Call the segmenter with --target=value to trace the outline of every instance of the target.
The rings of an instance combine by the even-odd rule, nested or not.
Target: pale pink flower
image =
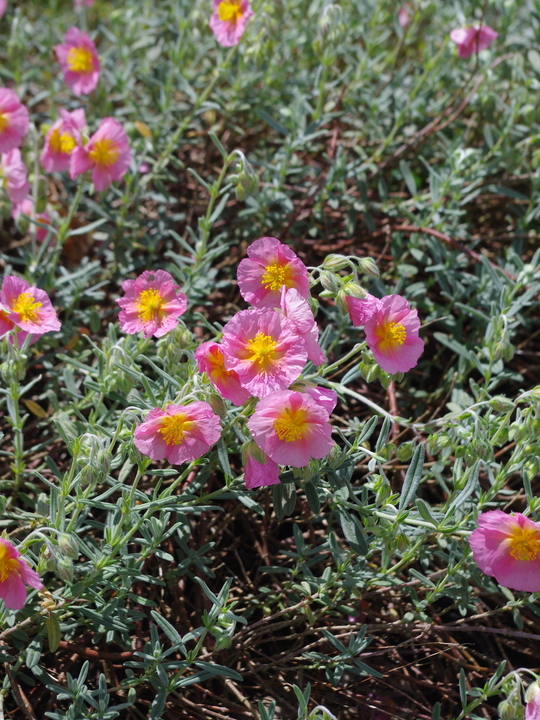
[[[77,146],[81,144],[81,133],[86,125],[86,118],[84,109],[80,108],[71,112],[61,109],[60,113],[61,117],[51,126],[46,135],[44,148],[40,157],[41,163],[47,172],[62,172],[69,168],[72,153]]]
[[[474,530],[469,539],[474,559],[483,572],[494,577],[500,585],[516,590],[531,592],[540,591],[540,525],[520,513],[509,515],[499,509],[481,514],[478,519],[478,528]]]
[[[15,148],[1,155],[0,160],[0,186],[4,187],[8,195],[12,205],[22,202],[28,194],[30,187],[27,178],[27,170],[23,160],[19,149]]]
[[[22,608],[26,600],[26,585],[41,590],[43,586],[36,571],[31,568],[15,546],[8,540],[0,537],[0,597],[8,609],[18,610]]]
[[[279,307],[282,287],[296,289],[303,298],[307,299],[309,295],[309,278],[305,265],[289,247],[273,237],[263,237],[252,243],[247,250],[248,258],[242,260],[239,265],[237,274],[240,293],[247,302],[256,307],[274,308]]]
[[[14,330],[18,331],[10,335],[10,343],[15,343],[17,347],[21,347],[29,333],[19,329],[9,318],[9,311],[4,310],[0,305],[0,341],[10,332]],[[38,341],[40,335],[31,335],[30,345]]]
[[[327,359],[318,342],[319,332],[318,326],[308,303],[294,288],[288,289],[284,286],[281,289],[281,300],[279,308],[285,317],[292,322],[299,336],[303,338],[306,344],[308,355],[308,359],[315,365],[320,365]]]
[[[247,402],[252,397],[251,393],[241,386],[238,376],[236,372],[225,369],[225,360],[221,346],[215,342],[205,342],[198,347],[195,353],[195,357],[198,366],[199,372],[206,372],[207,376],[214,386],[223,397],[229,400],[235,405],[240,406]]]
[[[236,372],[241,385],[258,398],[286,388],[299,377],[307,359],[307,350],[305,342],[297,333],[294,324],[280,313],[273,310],[259,310],[251,309],[238,312],[223,328],[222,348],[225,360],[226,369]]]
[[[151,169],[151,168],[149,164],[150,163],[144,162],[139,165],[138,170],[139,174],[144,174],[148,173]]]
[[[7,4],[8,4],[7,0],[0,0],[0,18],[3,16],[7,8]]]
[[[92,169],[92,180],[97,191],[103,191],[115,181],[120,180],[128,170],[131,158],[131,152],[126,132],[121,124],[113,118],[108,117],[101,120],[100,127],[84,147],[78,146],[71,155],[70,174],[72,179]]]
[[[90,7],[94,5],[95,1],[96,0],[74,0],[74,9],[77,10],[81,9],[84,7]]]
[[[122,287],[126,296],[115,300],[122,309],[119,314],[119,321],[121,329],[128,334],[135,334],[143,331],[146,337],[161,337],[178,325],[178,319],[187,309],[187,297],[175,283],[171,274],[164,270],[151,271],[147,270],[134,280],[130,279],[123,282]]]
[[[207,402],[197,401],[185,406],[170,404],[163,410],[157,408],[150,411],[142,424],[138,425],[134,432],[134,443],[139,451],[154,460],[161,460],[166,459],[172,464],[177,464],[198,459],[208,451],[212,445],[218,441],[221,435],[221,427],[219,418],[212,410],[211,406]]]
[[[31,219],[34,205],[33,201],[30,197],[26,197],[23,201],[17,204],[12,206],[12,218],[17,221],[21,214]],[[48,236],[48,230],[36,224],[36,240],[39,242],[43,242]],[[50,226],[51,220],[49,213],[44,212],[42,213],[36,213],[34,219]]]
[[[403,28],[405,28],[409,22],[409,9],[406,4],[399,9],[398,14],[398,19],[399,25]]]
[[[249,0],[213,0],[213,7],[214,11],[211,16],[209,24],[219,44],[225,47],[230,47],[238,44],[246,28],[247,24],[253,13]]]
[[[333,411],[337,404],[337,395],[333,390],[326,388],[322,388],[304,380],[300,380],[292,385],[290,389],[295,391],[304,392],[311,396],[320,406],[324,408],[329,416]]]
[[[73,26],[66,33],[64,38],[65,43],[55,46],[55,54],[64,75],[64,81],[75,95],[84,95],[92,93],[98,84],[100,69],[100,64],[95,45],[91,38],[84,32]]]
[[[353,325],[357,327],[362,326],[370,319],[378,308],[381,301],[369,293],[366,293],[366,297],[362,299],[346,295],[345,299],[351,321]]]
[[[255,454],[249,446],[243,451],[244,464],[244,479],[247,490],[251,490],[258,487],[275,485],[280,483],[279,475],[280,471],[279,465],[272,460],[261,450],[253,443]]]
[[[468,59],[472,54],[488,48],[498,36],[498,33],[488,26],[484,25],[480,26],[472,26],[455,29],[450,32],[450,39],[457,45],[459,58]]]
[[[15,92],[7,88],[2,87],[0,90],[0,153],[6,153],[11,150],[20,146],[24,137],[28,133],[29,125],[29,114],[27,109],[20,101]]]
[[[306,393],[287,390],[269,395],[260,400],[253,414],[248,421],[248,427],[254,440],[269,457],[280,465],[290,465],[294,467],[302,467],[307,465],[311,459],[320,459],[328,455],[334,444],[331,437],[332,429],[327,411]]]
[[[529,685],[525,694],[526,707],[525,712],[525,720],[540,720],[540,685],[538,680]]]
[[[50,331],[58,331],[61,326],[56,313],[46,292],[34,286],[30,286],[28,282],[15,276],[5,276],[0,293],[0,305],[6,314],[7,319],[23,330],[33,334],[40,335]]]
[[[416,365],[424,347],[424,342],[419,336],[420,323],[416,309],[411,309],[408,302],[404,297],[397,295],[388,295],[380,300],[376,312],[363,324],[367,343],[380,367],[387,373],[394,374],[407,371]]]

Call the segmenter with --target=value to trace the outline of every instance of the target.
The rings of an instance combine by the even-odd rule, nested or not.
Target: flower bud
[[[406,462],[411,459],[414,452],[415,444],[414,442],[407,442],[400,445],[396,452],[397,459],[401,462]]]
[[[60,579],[64,581],[69,583],[73,582],[74,573],[72,560],[66,557],[62,557],[57,560],[56,567],[56,573]]]
[[[235,195],[237,200],[243,202],[246,198],[248,193],[244,187],[240,182],[235,188]]]
[[[343,290],[340,290],[337,294],[335,300],[336,300],[336,304],[341,312],[345,315],[349,314],[348,313],[348,308],[346,300],[347,296]]]
[[[70,558],[75,559],[79,556],[79,550],[77,541],[75,537],[71,535],[66,533],[62,533],[58,539],[58,544],[59,548],[63,554]]]
[[[513,401],[503,396],[495,396],[489,401],[489,405],[498,412],[509,412],[514,409],[515,405]]]
[[[208,397],[208,402],[214,411],[220,418],[225,419],[227,412],[227,408],[224,401],[218,394],[213,394]]]
[[[344,269],[348,267],[349,263],[348,259],[344,256],[339,254],[329,254],[324,260],[322,266],[325,269],[334,271],[338,271]]]
[[[243,462],[244,467],[247,463],[247,457],[250,456],[257,462],[262,465],[265,465],[268,458],[264,451],[252,440],[250,440],[243,445],[241,450]]]
[[[369,257],[365,257],[358,260],[359,270],[363,273],[375,277],[379,277],[379,271],[377,266],[373,258]]]
[[[324,270],[320,274],[320,281],[322,285],[325,290],[334,294],[338,292],[340,288],[340,284],[338,280],[334,274],[328,271]]]
[[[343,288],[343,292],[347,295],[359,299],[364,299],[368,296],[366,292],[357,282],[348,282]]]

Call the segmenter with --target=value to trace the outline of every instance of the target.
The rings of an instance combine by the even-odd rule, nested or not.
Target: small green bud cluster
[[[343,314],[348,314],[347,297],[362,299],[366,298],[367,292],[359,282],[359,274],[369,275],[373,277],[379,277],[379,272],[375,263],[371,257],[361,258],[336,254],[330,254],[323,261],[319,274],[319,280],[323,287],[320,296],[333,299]],[[341,271],[348,269],[352,272],[346,275],[340,275]]]

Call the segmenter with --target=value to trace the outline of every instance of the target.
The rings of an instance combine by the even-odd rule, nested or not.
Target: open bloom
[[[0,341],[9,332],[15,329],[19,331],[15,334],[11,336],[10,341],[15,342],[18,347],[21,347],[28,333],[21,330],[9,319],[9,313],[0,306]],[[37,341],[39,336],[32,336],[31,344]]]
[[[4,187],[12,204],[14,205],[21,202],[27,197],[30,187],[27,178],[27,171],[18,148],[15,148],[2,154],[0,158],[0,187]]]
[[[296,289],[303,298],[307,299],[309,295],[309,280],[307,270],[304,264],[288,246],[281,243],[278,239],[271,237],[263,237],[252,243],[247,250],[248,257],[240,262],[237,275],[240,293],[247,302],[256,307],[276,308],[280,305],[282,287]]]
[[[331,435],[332,429],[327,411],[306,393],[286,390],[274,393],[260,400],[253,414],[248,421],[248,427],[255,441],[269,457],[277,463],[297,467],[306,466],[312,458],[321,459],[329,453],[334,444]]]
[[[366,297],[362,299],[346,295],[345,299],[350,318],[353,325],[357,327],[362,326],[371,318],[379,306],[380,300],[368,293],[366,293]]]
[[[540,591],[540,526],[519,512],[512,516],[498,509],[481,514],[478,519],[478,528],[471,534],[469,541],[475,561],[483,572],[494,577],[500,585],[517,590],[532,592]]]
[[[399,25],[403,28],[405,28],[409,22],[409,8],[406,4],[399,9],[398,14],[398,19]]]
[[[15,276],[5,276],[0,293],[0,304],[9,321],[24,331],[38,335],[51,331],[58,331],[61,326],[55,311],[46,292],[34,286],[30,286],[28,282]]]
[[[251,393],[241,386],[237,373],[226,369],[225,366],[225,360],[221,346],[215,342],[205,342],[198,347],[195,353],[195,357],[198,367],[200,373],[205,372],[214,386],[223,397],[231,401],[234,405],[241,406],[252,397]]]
[[[240,311],[223,328],[222,348],[225,360],[225,368],[236,372],[241,385],[253,395],[261,397],[286,388],[299,377],[307,359],[307,349],[304,340],[297,334],[294,324],[280,313],[273,310],[251,310]]]
[[[280,483],[279,475],[280,471],[279,465],[272,460],[254,443],[250,442],[243,452],[244,466],[244,479],[246,487],[249,490],[263,486],[270,486]]]
[[[134,443],[139,451],[154,460],[166,459],[172,464],[180,464],[186,461],[193,461],[205,454],[213,444],[219,440],[221,433],[220,418],[213,412],[211,406],[207,402],[197,401],[185,406],[170,404],[163,410],[157,408],[150,411],[144,422],[136,427],[134,434]]]
[[[64,80],[70,89],[77,95],[90,94],[96,88],[99,78],[100,64],[95,45],[91,38],[84,32],[73,26],[66,33],[64,38],[65,43],[55,46],[55,53],[64,75]]]
[[[122,309],[118,316],[121,329],[128,334],[135,334],[142,331],[146,337],[161,337],[178,325],[178,319],[185,311],[187,307],[187,297],[175,283],[171,274],[163,270],[151,271],[147,270],[134,280],[126,280],[121,284],[126,296],[115,300]]]
[[[288,318],[293,324],[299,336],[303,338],[306,344],[308,359],[316,365],[320,365],[327,359],[318,342],[319,332],[318,326],[308,303],[294,288],[288,289],[282,286],[280,309],[284,316]]]
[[[62,172],[69,168],[71,156],[74,150],[81,143],[81,133],[86,125],[86,118],[84,109],[80,108],[71,112],[61,109],[60,113],[61,117],[51,126],[46,135],[44,148],[40,157],[41,163],[47,172]]]
[[[488,48],[498,36],[498,33],[488,26],[484,25],[480,26],[467,27],[455,29],[450,32],[450,39],[457,45],[459,58],[468,59],[472,54]]]
[[[28,564],[23,558],[15,546],[8,540],[0,538],[0,598],[3,600],[6,607],[14,610],[18,610],[22,608],[26,599],[26,584],[36,589],[41,589],[43,586],[37,573]]]
[[[20,146],[24,137],[27,133],[29,128],[29,114],[27,109],[21,102],[15,92],[7,88],[2,87],[0,90],[0,153],[5,153]]]
[[[86,145],[75,148],[71,156],[70,175],[72,179],[92,169],[92,180],[97,191],[103,191],[115,181],[120,180],[128,170],[131,157],[131,153],[126,132],[121,124],[112,117],[102,119],[99,128]]]
[[[376,311],[364,324],[367,344],[372,351],[376,361],[384,371],[393,374],[407,371],[416,365],[424,347],[424,342],[418,335],[420,324],[417,311],[410,308],[408,301],[404,297],[397,295],[390,295],[381,299]]]
[[[337,395],[333,390],[315,385],[308,381],[300,380],[292,385],[290,389],[295,391],[304,392],[311,396],[320,406],[324,408],[329,416],[333,411],[337,404]]]
[[[210,19],[210,27],[216,37],[219,44],[225,47],[230,47],[238,44],[246,28],[248,21],[253,15],[249,0],[213,0],[213,7],[214,11]]]
[[[526,707],[525,712],[525,720],[540,720],[540,682],[537,680],[528,686],[525,696]]]

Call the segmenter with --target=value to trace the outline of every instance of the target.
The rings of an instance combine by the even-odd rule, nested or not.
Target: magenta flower
[[[100,70],[100,64],[95,45],[91,38],[84,32],[73,26],[66,33],[64,38],[65,43],[55,46],[55,54],[64,75],[64,81],[75,95],[84,95],[92,93],[98,83]]]
[[[0,0],[0,18],[3,16],[7,8],[7,4],[8,4],[7,0]]]
[[[249,445],[243,454],[244,458],[244,479],[247,490],[251,490],[258,487],[275,485],[280,483],[279,475],[280,471],[279,465],[269,458],[263,451],[256,447],[255,443],[251,443],[254,447],[256,458]],[[264,463],[260,461],[264,459]]]
[[[12,206],[12,217],[16,222],[21,214],[31,219],[34,206],[33,200],[29,197],[26,197],[23,201]],[[49,231],[42,227],[36,226],[36,240],[39,242],[43,242],[47,237]],[[50,226],[51,220],[49,213],[44,212],[42,213],[36,213],[34,219]]]
[[[128,170],[131,158],[131,152],[126,132],[121,124],[113,118],[108,117],[101,120],[100,127],[84,147],[80,146],[76,147],[71,156],[70,175],[72,179],[92,169],[92,180],[97,191],[103,191],[115,181],[120,180]]]
[[[0,157],[0,182],[6,191],[13,206],[21,202],[27,197],[30,187],[27,178],[27,171],[19,149],[16,148],[4,153]]]
[[[296,289],[303,298],[307,299],[309,295],[309,278],[305,265],[289,247],[273,237],[263,237],[252,243],[247,250],[248,257],[240,262],[237,275],[240,293],[247,302],[256,307],[275,308],[280,306],[281,292],[282,287]]]
[[[409,22],[409,9],[406,4],[399,9],[398,14],[398,19],[399,25],[403,28],[405,28]]]
[[[84,109],[80,108],[70,112],[60,109],[61,117],[51,126],[46,135],[44,148],[40,156],[41,164],[47,172],[61,172],[67,170],[70,165],[71,156],[74,150],[81,142],[81,133],[86,125],[86,118]]]
[[[251,393],[241,386],[237,373],[226,369],[224,355],[221,347],[218,343],[212,342],[205,342],[198,347],[195,353],[195,357],[198,367],[200,373],[205,372],[214,386],[223,397],[229,400],[235,405],[240,406],[247,402],[252,397]]]
[[[450,32],[450,39],[457,45],[459,58],[468,59],[472,54],[488,48],[498,36],[498,33],[488,26],[482,25],[455,29]]]
[[[540,525],[520,513],[510,515],[498,510],[482,513],[478,519],[479,527],[471,534],[469,541],[475,561],[483,572],[494,577],[500,585],[517,590],[528,592],[540,592]]]
[[[138,425],[134,432],[134,443],[139,451],[154,460],[166,459],[172,464],[180,464],[186,461],[193,461],[204,455],[221,436],[221,427],[219,418],[212,410],[211,406],[207,402],[197,401],[185,406],[170,404],[163,410],[157,408],[150,411],[142,424]]]
[[[95,1],[96,0],[74,0],[74,9],[77,10],[81,9],[84,7],[90,7],[94,5]]]
[[[223,330],[222,348],[225,359],[226,369],[237,373],[241,385],[253,395],[261,397],[286,388],[299,377],[307,359],[307,350],[305,342],[297,333],[294,324],[280,313],[272,310],[256,310],[252,309],[239,312],[226,324]]]
[[[327,359],[318,342],[319,330],[310,307],[306,300],[305,301],[295,288],[288,289],[282,286],[280,309],[284,316],[292,322],[298,335],[304,339],[306,346],[309,360],[315,365],[320,365]]]
[[[219,44],[225,47],[230,47],[238,44],[246,28],[248,21],[253,15],[249,0],[213,0],[213,5],[214,11],[211,16],[209,24]]]
[[[393,374],[407,371],[416,365],[424,347],[424,342],[418,335],[420,324],[417,311],[410,308],[408,301],[404,297],[397,295],[390,295],[381,299],[376,312],[365,322],[364,327],[367,343],[380,367],[387,373]]]
[[[0,538],[0,597],[8,609],[18,610],[22,608],[26,600],[26,584],[36,589],[42,589],[43,586],[36,571],[31,568],[14,545],[4,538]]]
[[[6,153],[11,150],[20,146],[24,137],[28,133],[29,125],[29,114],[27,109],[20,101],[15,92],[7,88],[0,88],[0,153]]]
[[[122,309],[119,314],[119,321],[121,329],[128,334],[135,334],[143,331],[146,337],[161,337],[178,325],[178,318],[187,310],[187,297],[175,283],[171,274],[164,270],[151,271],[147,270],[134,280],[130,279],[123,282],[122,287],[126,296],[115,300]]]
[[[540,685],[538,680],[529,685],[525,694],[526,709],[525,710],[525,720],[540,720]]]
[[[15,343],[18,348],[22,346],[28,334],[28,333],[18,328],[9,318],[9,311],[7,311],[0,306],[0,341],[4,338],[6,334],[14,330],[17,331],[10,336],[10,342]],[[39,335],[31,335],[30,344],[34,344],[39,339]]]
[[[274,393],[260,400],[253,414],[248,421],[248,427],[255,441],[268,456],[278,464],[299,467],[306,466],[312,458],[321,459],[329,453],[334,444],[331,437],[332,429],[327,411],[306,393],[286,390]]]
[[[362,299],[346,295],[345,299],[352,324],[357,327],[363,326],[373,315],[380,305],[380,300],[368,293],[366,293],[366,297]]]
[[[333,411],[337,404],[337,395],[332,389],[322,388],[306,381],[300,381],[291,386],[291,389],[297,391],[306,393],[314,399],[320,406],[324,408],[329,416]]]
[[[6,314],[8,320],[18,327],[27,332],[40,335],[50,331],[60,330],[61,324],[47,294],[43,290],[29,285],[27,281],[14,276],[5,276],[0,293],[0,305]]]

